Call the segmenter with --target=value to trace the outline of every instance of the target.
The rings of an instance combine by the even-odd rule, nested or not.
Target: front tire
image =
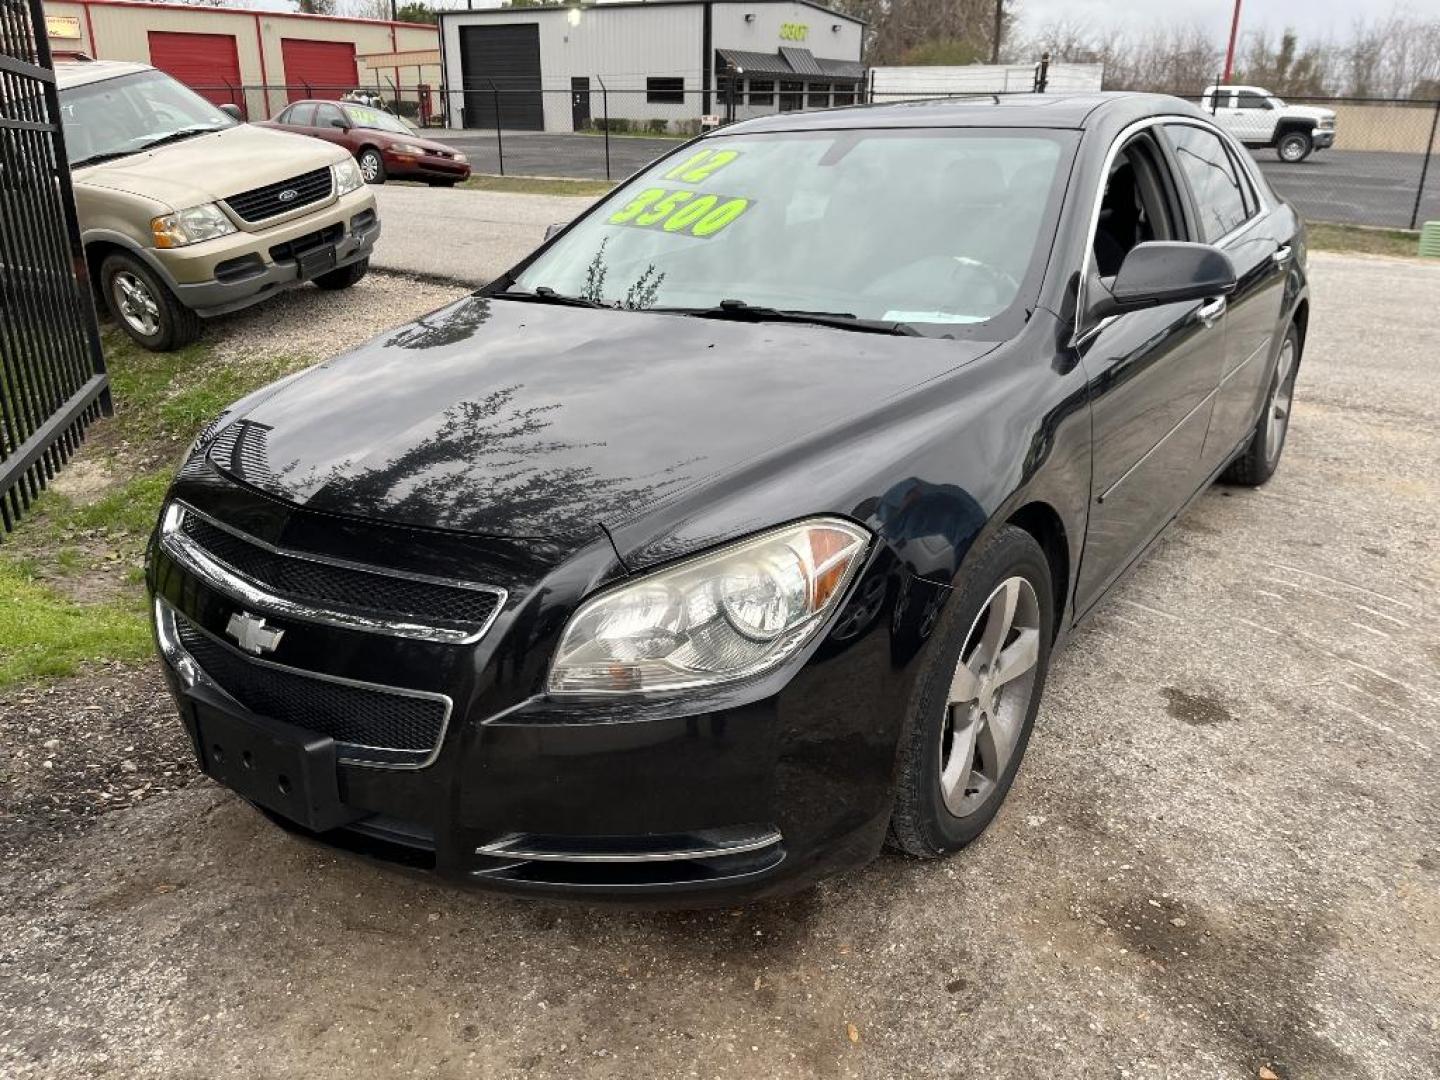
[[[1308,133],[1301,131],[1291,131],[1281,136],[1276,145],[1277,155],[1281,161],[1288,163],[1298,163],[1309,157],[1313,150],[1313,141]]]
[[[368,257],[313,278],[314,284],[323,289],[334,291],[346,289],[357,283],[365,277],[368,271]]]
[[[382,155],[377,149],[367,148],[357,158],[362,177],[367,184],[382,185],[386,182],[386,170]]]
[[[159,352],[173,351],[194,342],[201,333],[201,319],[140,260],[127,254],[114,253],[103,260],[100,270],[101,290],[111,314],[130,337],[144,348]]]
[[[1294,389],[1300,358],[1300,340],[1298,328],[1292,324],[1288,330],[1278,358],[1265,404],[1249,442],[1244,450],[1222,476],[1222,482],[1251,487],[1260,486],[1270,479],[1278,466],[1283,451],[1293,404]]]
[[[1044,689],[1055,616],[1048,559],[1032,535],[1009,525],[999,530],[971,560],[962,584],[942,612],[939,644],[921,678],[918,702],[900,752],[900,768],[888,843],[914,857],[933,858],[961,848],[981,835],[1006,797],[1023,758]]]

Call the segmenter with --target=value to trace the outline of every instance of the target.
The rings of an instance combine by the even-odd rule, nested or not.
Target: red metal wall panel
[[[190,87],[215,104],[233,103],[243,106],[244,100],[236,39],[233,35],[159,31],[148,31],[148,39],[151,64]]]
[[[358,81],[354,43],[348,42],[324,41],[282,38],[281,44],[285,83],[290,101],[308,98],[339,99],[343,94],[357,86]]]

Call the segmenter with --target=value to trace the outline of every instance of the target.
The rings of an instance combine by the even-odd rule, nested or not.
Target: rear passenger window
[[[285,122],[295,126],[314,126],[315,104],[301,104],[292,107]]]
[[[1194,196],[1200,220],[1203,241],[1213,243],[1245,222],[1251,215],[1242,182],[1221,139],[1212,132],[1196,126],[1173,124],[1166,126],[1182,171]]]

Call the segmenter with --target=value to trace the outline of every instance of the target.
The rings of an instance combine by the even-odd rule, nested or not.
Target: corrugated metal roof
[[[805,75],[820,75],[824,74],[813,55],[808,49],[782,46],[779,50],[781,56],[789,63],[790,67],[795,73]]]
[[[748,75],[796,75],[858,80],[864,77],[865,66],[856,61],[817,59],[806,49],[781,48],[779,53],[764,53],[722,48],[717,51],[724,60]]]
[[[716,51],[731,65],[740,69],[745,73],[788,75],[794,71],[779,54],[763,53],[721,48]]]

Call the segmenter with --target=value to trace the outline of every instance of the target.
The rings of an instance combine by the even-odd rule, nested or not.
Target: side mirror
[[[552,238],[568,226],[569,222],[560,222],[558,223],[553,223],[547,226],[545,231],[544,238],[547,241]]]
[[[1212,245],[1182,242],[1146,242],[1136,246],[1125,256],[1108,294],[1102,293],[1090,306],[1091,317],[1097,320],[1129,310],[1185,301],[1206,299],[1231,293],[1236,285],[1236,273],[1230,257]]]
[[[243,121],[244,117],[242,111],[238,105],[231,103],[226,103],[219,106],[220,110],[235,119]]]
[[[330,126],[345,131],[350,130],[351,126],[348,122],[342,119],[332,119],[330,122]]]

